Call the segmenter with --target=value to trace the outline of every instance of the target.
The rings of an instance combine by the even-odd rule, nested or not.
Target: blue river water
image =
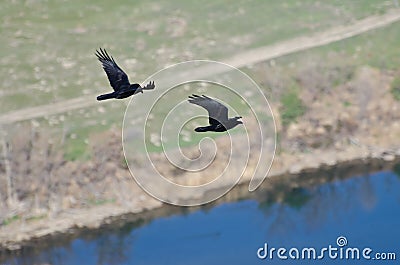
[[[139,226],[127,224],[120,229],[111,231],[98,231],[95,236],[75,239],[66,245],[44,249],[8,259],[4,264],[138,264],[255,264],[309,264],[314,262],[320,264],[400,264],[400,177],[391,171],[385,171],[322,184],[315,187],[295,189],[282,197],[270,200],[247,199],[235,202],[223,203],[211,208],[177,214],[167,217],[161,217]],[[306,255],[301,257],[305,247],[316,249],[316,261]],[[360,260],[353,259],[350,251],[347,260],[345,253],[348,248],[358,248]],[[271,248],[284,248],[286,251],[279,258],[276,251],[269,255]],[[334,257],[329,257],[328,249],[321,255],[321,250],[330,246],[337,249],[331,253]],[[376,257],[382,257],[395,260],[376,261]],[[268,256],[262,248],[266,243]],[[299,253],[298,259],[293,249],[297,249]],[[338,236],[342,240],[339,247]],[[365,249],[368,255],[362,256]]]

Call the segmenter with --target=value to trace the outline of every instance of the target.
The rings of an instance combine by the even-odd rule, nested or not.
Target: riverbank
[[[61,212],[56,216],[49,217],[38,220],[18,220],[8,225],[3,225],[0,229],[0,245],[2,255],[12,252],[22,252],[31,246],[36,245],[56,244],[59,238],[72,239],[81,233],[114,226],[122,223],[131,222],[145,223],[158,216],[168,215],[182,209],[164,204],[158,201],[141,191],[141,194],[135,201],[130,203],[128,207],[111,203],[82,209],[73,209]],[[275,187],[282,187],[291,188],[301,186],[311,186],[337,178],[344,178],[365,172],[387,169],[392,169],[394,165],[400,161],[400,152],[391,150],[384,150],[371,152],[370,148],[352,144],[342,150],[317,150],[313,153],[293,154],[278,154],[275,159],[269,175],[260,188],[271,194],[280,190]],[[247,187],[249,179],[244,176],[239,187],[234,189],[214,203],[239,199],[241,197],[248,197],[252,196]],[[135,190],[135,195],[140,192]],[[306,177],[314,175],[314,177]]]

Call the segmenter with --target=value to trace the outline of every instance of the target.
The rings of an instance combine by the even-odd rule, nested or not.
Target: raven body
[[[199,127],[195,128],[195,132],[205,132],[210,131],[219,132],[223,132],[233,128],[240,124],[243,124],[243,122],[238,120],[243,118],[239,116],[232,118],[228,118],[228,108],[221,103],[215,100],[204,95],[200,96],[194,94],[190,96],[188,102],[205,108],[208,112],[209,118],[209,126]]]
[[[154,81],[143,87],[136,83],[134,84],[130,84],[127,74],[120,68],[111,56],[109,56],[106,50],[100,48],[100,52],[97,49],[95,54],[100,62],[102,63],[103,68],[106,73],[109,80],[111,86],[114,90],[114,92],[106,94],[101,95],[96,98],[100,101],[113,98],[120,99],[126,98],[139,92],[143,93],[143,90],[149,90],[155,88]]]

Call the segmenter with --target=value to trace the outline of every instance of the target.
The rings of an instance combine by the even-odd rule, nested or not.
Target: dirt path
[[[376,16],[371,16],[358,21],[351,25],[335,27],[329,30],[308,36],[304,36],[281,42],[271,45],[254,49],[220,61],[237,68],[267,60],[292,53],[328,44],[358,35],[367,31],[383,27],[400,20],[400,10],[396,9],[391,11],[384,15]],[[11,123],[61,113],[72,110],[88,107],[97,103],[94,95],[90,95],[49,104],[17,110],[4,114],[0,116],[0,124]],[[205,77],[210,73],[217,74],[211,69],[201,69],[202,76]]]

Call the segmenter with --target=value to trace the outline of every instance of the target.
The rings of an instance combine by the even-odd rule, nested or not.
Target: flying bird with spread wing
[[[204,108],[208,111],[209,121],[209,126],[199,127],[195,128],[195,132],[206,132],[210,131],[217,132],[223,132],[233,128],[240,124],[243,124],[243,122],[238,120],[243,117],[237,116],[232,118],[228,118],[228,108],[221,103],[215,100],[204,95],[200,96],[194,94],[188,98],[188,102],[200,106]]]
[[[111,86],[114,90],[114,92],[98,96],[97,99],[99,101],[113,98],[118,99],[123,99],[136,94],[140,92],[143,93],[143,90],[150,90],[155,88],[154,81],[150,81],[146,86],[142,87],[138,84],[130,84],[127,74],[120,68],[114,60],[113,57],[109,56],[106,50],[100,48],[100,51],[96,50],[95,54],[100,62],[102,63],[103,68],[106,73],[109,80]]]

